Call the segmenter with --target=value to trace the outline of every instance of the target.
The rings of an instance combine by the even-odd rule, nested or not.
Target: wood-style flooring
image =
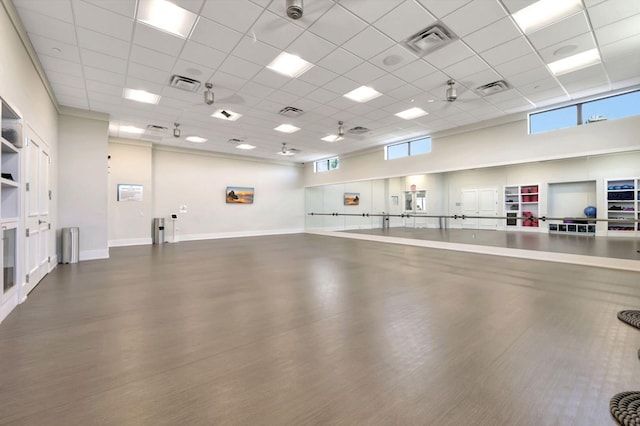
[[[615,425],[608,411],[609,398],[621,391],[640,390],[640,331],[618,321],[615,314],[621,309],[640,309],[640,273],[305,234],[227,239],[111,249],[111,259],[57,266],[0,326],[0,424],[21,425],[579,425]]]

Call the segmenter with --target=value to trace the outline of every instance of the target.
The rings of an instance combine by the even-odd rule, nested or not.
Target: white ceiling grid
[[[535,0],[304,0],[304,17],[293,21],[286,16],[284,0],[172,0],[177,5],[200,15],[194,29],[186,41],[135,21],[138,0],[13,0],[59,104],[110,114],[112,136],[140,138],[162,144],[257,157],[302,162],[353,152],[411,137],[420,136],[518,112],[533,110],[571,100],[640,85],[640,0],[583,0],[585,10],[525,36],[510,16]],[[460,39],[422,58],[403,46],[403,40],[438,20],[448,26]],[[597,47],[603,63],[556,78],[548,69],[547,63]],[[283,50],[315,64],[311,69],[294,80],[265,68]],[[123,88],[142,89],[163,96],[157,106],[122,99]],[[337,121],[344,121],[346,130],[359,125],[371,130],[362,136],[347,134],[344,140],[330,144],[320,139],[337,131]],[[366,103],[353,102],[342,95],[362,85],[369,85],[384,95]],[[203,82],[197,94],[168,87],[172,74],[183,75]],[[128,135],[117,130],[121,124],[144,128],[150,124],[169,127],[167,134]],[[482,98],[474,88],[501,79],[507,80],[512,89]],[[395,113],[418,106],[430,114],[410,121],[395,117]],[[455,103],[444,102],[447,79],[456,78],[459,97]],[[210,117],[220,107],[243,115],[235,122]],[[213,83],[216,101],[211,107],[203,103],[204,82]],[[277,157],[282,141],[302,151],[293,157]],[[234,137],[256,146],[255,150],[242,152],[226,141]],[[288,105],[305,110],[300,117],[284,117],[277,112]],[[272,130],[283,122],[298,126],[301,130],[290,135]],[[191,144],[183,138],[193,134],[209,139],[205,144]],[[174,122],[179,122],[183,137],[176,140],[170,135]]]

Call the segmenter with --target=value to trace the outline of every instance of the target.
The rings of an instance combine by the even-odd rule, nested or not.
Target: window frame
[[[429,154],[431,153],[432,144],[432,140],[431,136],[426,136],[408,140],[407,140],[385,145],[384,150],[384,160],[394,160],[413,156]],[[389,148],[396,146],[404,145],[407,144],[407,155],[389,158]],[[411,148],[413,143],[423,141],[428,139],[428,151],[416,154],[412,154]]]
[[[339,168],[340,163],[339,160],[339,156],[334,156],[336,157],[333,157],[321,160],[314,161],[314,173],[320,173],[332,171],[340,169]],[[322,164],[326,165],[326,169],[320,170],[318,170],[318,164]],[[336,162],[336,166],[334,167],[331,166],[331,162],[335,160]]]

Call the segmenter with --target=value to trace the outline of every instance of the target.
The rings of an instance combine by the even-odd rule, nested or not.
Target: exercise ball
[[[584,209],[584,213],[586,217],[591,218],[595,218],[597,213],[597,210],[595,206],[588,206]]]

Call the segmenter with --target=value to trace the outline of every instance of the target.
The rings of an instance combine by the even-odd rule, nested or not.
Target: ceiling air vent
[[[510,88],[507,82],[503,80],[499,80],[494,82],[483,85],[476,88],[476,92],[482,96],[487,96],[504,91],[510,89]]]
[[[297,117],[305,113],[304,112],[304,111],[298,108],[290,106],[289,106],[282,108],[279,112],[280,115],[283,115],[289,117]]]
[[[366,133],[370,131],[370,129],[361,126],[357,126],[348,130],[348,133],[353,134],[360,135]]]
[[[197,80],[188,77],[177,75],[173,75],[170,80],[170,86],[178,89],[187,91],[192,92],[196,92],[200,86],[201,82]]]
[[[163,136],[164,134],[168,129],[168,128],[163,126],[151,124],[148,124],[146,128],[146,132],[144,132],[148,135],[156,135]]]
[[[448,28],[442,22],[436,22],[436,23],[422,30],[408,38],[403,42],[409,49],[420,56],[424,56],[436,50],[441,48],[458,39],[458,37]]]
[[[232,138],[227,141],[228,143],[237,144],[242,143],[245,141],[242,139],[236,138]]]

